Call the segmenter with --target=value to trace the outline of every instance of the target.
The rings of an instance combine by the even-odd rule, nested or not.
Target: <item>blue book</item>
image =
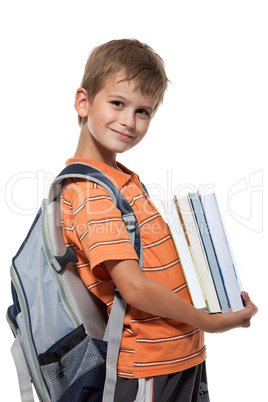
[[[224,285],[227,293],[231,309],[234,312],[243,309],[243,302],[241,296],[241,292],[242,286],[238,274],[232,251],[231,246],[219,207],[215,193],[211,193],[204,195],[200,195],[201,200],[207,223],[210,230],[210,234],[224,281]]]
[[[206,255],[209,266],[214,283],[217,294],[221,307],[223,313],[230,312],[230,306],[229,302],[224,285],[222,276],[220,268],[214,248],[210,235],[210,234],[206,219],[200,199],[199,194],[197,193],[190,193],[189,196],[192,206],[198,227],[200,235]]]

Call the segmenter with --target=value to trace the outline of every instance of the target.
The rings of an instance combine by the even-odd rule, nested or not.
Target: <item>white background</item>
[[[2,213],[1,236],[1,355],[0,400],[19,401],[15,370],[9,350],[12,340],[12,334],[5,321],[6,308],[11,302],[9,278],[10,261],[23,239],[52,178],[64,165],[65,160],[73,155],[79,134],[76,112],[73,107],[75,92],[80,83],[87,57],[92,48],[111,39],[134,37],[151,45],[165,60],[168,77],[171,81],[163,106],[156,115],[146,138],[137,148],[119,157],[120,161],[139,174],[148,187],[157,205],[161,199],[191,187],[215,189],[221,205],[244,287],[258,306],[260,311],[253,321],[250,329],[238,329],[225,334],[208,335],[206,340],[208,353],[207,362],[211,402],[267,401],[267,318],[266,309],[267,273],[267,151],[268,61],[268,9],[267,2],[258,0],[192,1],[95,1],[16,1],[2,2],[0,13],[1,61],[1,207]]]

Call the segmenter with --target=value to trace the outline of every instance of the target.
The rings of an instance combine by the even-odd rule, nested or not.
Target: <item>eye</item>
[[[112,100],[111,104],[117,107],[122,107],[125,105],[120,101],[115,101],[117,100],[113,101]]]
[[[149,118],[150,115],[148,111],[144,109],[139,109],[138,108],[137,113],[143,116],[148,116]]]

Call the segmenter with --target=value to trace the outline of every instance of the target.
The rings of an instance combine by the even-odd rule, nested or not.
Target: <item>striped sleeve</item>
[[[104,281],[109,281],[111,278],[104,264],[105,261],[110,260],[138,259],[122,219],[121,213],[116,207],[108,192],[102,187],[93,183],[87,182],[81,180],[68,185],[62,195],[62,204],[65,212],[62,213],[65,232],[68,237],[67,243],[71,244],[75,247],[84,252],[88,260],[93,275],[98,279]]]

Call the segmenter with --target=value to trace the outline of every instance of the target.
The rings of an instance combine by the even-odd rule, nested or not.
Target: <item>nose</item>
[[[120,117],[120,124],[125,127],[129,129],[129,130],[133,130],[135,127],[135,113],[134,113],[130,110],[125,109],[121,114]]]

